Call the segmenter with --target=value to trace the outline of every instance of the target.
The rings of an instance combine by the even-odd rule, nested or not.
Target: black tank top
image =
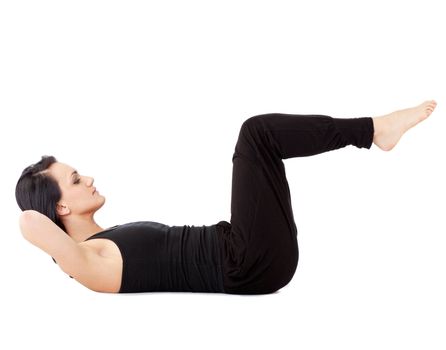
[[[119,293],[152,292],[158,291],[177,292],[219,292],[224,293],[222,259],[221,251],[216,231],[216,225],[208,226],[170,226],[155,222],[147,221],[140,221],[115,226],[93,235],[85,240],[104,238],[113,241],[120,250],[123,262],[122,281]]]

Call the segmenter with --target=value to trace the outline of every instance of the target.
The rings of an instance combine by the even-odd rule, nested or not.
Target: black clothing
[[[297,240],[297,230],[294,220],[290,192],[282,159],[310,156],[351,145],[361,148],[370,148],[373,141],[374,130],[373,121],[371,117],[343,119],[320,115],[296,115],[275,113],[255,116],[246,120],[241,127],[232,160],[233,164],[231,208],[231,222],[222,221],[217,224],[217,231],[223,251],[224,288],[226,293],[243,294],[261,294],[274,292],[288,284],[295,272],[299,256]]]
[[[89,238],[107,238],[113,240],[121,250],[124,264],[123,279],[120,292],[157,291],[199,291],[222,292],[233,294],[261,294],[272,293],[288,284],[296,271],[299,254],[297,240],[297,230],[294,220],[290,192],[282,159],[310,156],[351,145],[361,148],[371,148],[374,132],[373,121],[371,117],[342,119],[321,115],[298,115],[274,113],[255,116],[245,120],[241,127],[232,160],[233,164],[231,208],[231,222],[221,221],[212,226],[194,227],[170,227],[159,223],[147,222],[124,224],[97,234]]]
[[[218,245],[218,241],[215,230],[215,225],[198,227],[192,226],[168,226],[160,223],[148,221],[141,221],[115,226],[98,233],[86,239],[108,239],[114,242],[120,250],[123,261],[122,281],[119,293],[152,292],[159,291],[182,292],[224,292],[221,262],[221,250]]]

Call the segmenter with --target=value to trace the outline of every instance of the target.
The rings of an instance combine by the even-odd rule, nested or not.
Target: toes
[[[431,107],[432,103],[432,101],[426,101],[422,103],[421,106],[423,106],[425,109]]]
[[[427,108],[431,110],[432,111],[434,110],[437,104],[433,99],[432,101],[430,101],[426,107]]]

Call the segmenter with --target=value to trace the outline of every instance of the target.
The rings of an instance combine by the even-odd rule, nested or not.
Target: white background
[[[446,345],[446,249],[444,153],[446,58],[444,39],[446,27],[440,1],[244,1],[1,1],[0,6],[0,100],[2,167],[1,174],[1,327],[0,348],[5,349],[209,349],[444,349]],[[23,239],[18,228],[19,209],[14,198],[15,183],[23,169],[47,153],[95,178],[95,185],[108,201],[95,217],[103,228],[141,219],[172,225],[210,225],[230,218],[232,155],[241,123],[252,115],[274,112],[304,114],[325,114],[342,118],[380,115],[430,99],[438,101],[437,110],[425,121],[407,132],[392,152],[383,152],[373,145],[370,150],[351,147],[311,157],[285,160],[299,240],[300,260],[294,279],[276,294],[260,296],[190,293],[105,294],[92,292],[65,275],[49,256]]]

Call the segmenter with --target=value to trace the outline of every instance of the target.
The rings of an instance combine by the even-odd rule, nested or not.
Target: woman
[[[322,115],[265,114],[252,117],[246,120],[241,127],[233,158],[231,220],[208,226],[171,226],[149,221],[132,222],[104,229],[95,222],[94,213],[104,205],[105,199],[93,185],[93,178],[81,175],[69,165],[59,162],[53,157],[46,157],[23,171],[16,188],[16,199],[23,212],[20,218],[20,230],[28,241],[48,253],[64,272],[91,290],[102,292],[120,293],[166,291],[210,292],[237,294],[264,294],[274,292],[288,284],[295,272],[298,261],[297,231],[293,216],[290,193],[282,160],[287,158],[310,156],[352,145],[369,150],[373,142],[380,150],[391,151],[406,131],[428,117],[436,107],[436,101],[426,101],[418,106],[375,117],[341,119]]]

